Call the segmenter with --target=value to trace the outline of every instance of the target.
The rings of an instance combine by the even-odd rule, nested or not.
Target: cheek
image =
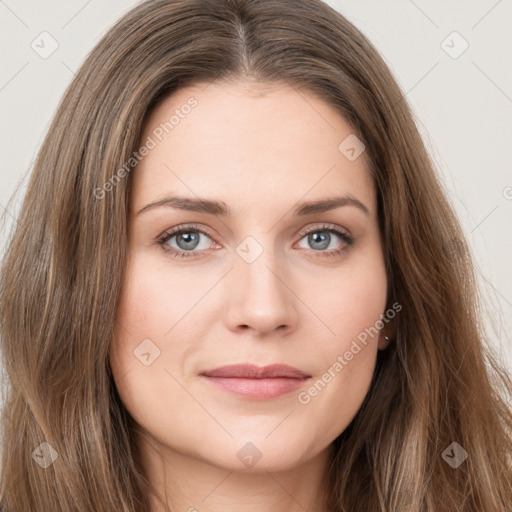
[[[373,327],[385,311],[387,294],[387,280],[384,262],[378,246],[372,251],[367,251],[362,258],[357,255],[336,271],[330,270],[329,276],[317,275],[312,275],[305,281],[302,291],[303,296],[307,297],[312,310],[314,310],[327,326],[334,346],[339,350],[343,349],[345,344],[362,333],[368,328]],[[369,341],[374,339],[369,335]]]
[[[171,273],[168,266],[151,258],[139,254],[130,261],[125,271],[123,287],[118,305],[113,339],[110,349],[109,361],[119,394],[131,414],[139,423],[143,424],[153,417],[153,411],[161,410],[162,390],[174,396],[175,403],[182,393],[178,384],[173,380],[172,375],[182,372],[181,363],[186,358],[189,351],[194,349],[194,345],[188,341],[192,338],[201,339],[208,326],[202,327],[198,321],[194,307],[211,285],[207,279],[195,279],[191,272],[182,268]]]
[[[172,356],[164,345],[164,333],[170,329],[175,322],[173,312],[175,308],[169,305],[170,297],[163,294],[166,289],[158,278],[158,272],[148,271],[150,267],[142,259],[127,267],[125,274],[123,287],[117,309],[114,336],[110,349],[109,360],[118,393],[125,407],[138,424],[146,429],[159,420],[159,415],[162,410],[162,391],[169,387],[170,376],[165,371]]]
[[[311,385],[298,397],[298,401],[312,417],[324,419],[317,435],[326,440],[335,437],[345,429],[358,411],[369,389],[375,368],[380,321],[385,312],[387,292],[387,281],[384,264],[379,251],[359,263],[349,266],[331,275],[331,279],[322,281],[324,284],[323,293],[309,294],[311,309],[319,312],[319,316],[329,328],[323,342],[318,344],[315,356],[321,362],[318,366],[318,373]],[[314,284],[312,280],[306,284],[309,288]]]
[[[200,291],[204,292],[204,286],[195,293],[193,285],[194,281],[192,276],[185,271],[170,273],[169,266],[164,265],[160,262],[155,263],[154,259],[138,254],[127,267],[124,278],[124,283],[116,317],[116,328],[121,335],[139,339],[150,338],[161,339],[182,318],[193,303]]]
[[[329,364],[325,368],[324,372],[318,375],[309,386],[298,395],[298,402],[304,418],[304,423],[311,431],[310,436],[317,444],[326,445],[331,442],[345,430],[358,412],[370,388],[376,361],[376,350],[371,345],[356,347],[349,351],[352,355],[350,360],[348,360],[343,349],[332,354]]]
[[[110,349],[110,363],[119,391],[126,390],[129,381],[133,381],[138,372],[147,365],[153,369],[157,366],[161,357],[161,344],[162,334],[167,324],[167,319],[162,310],[162,304],[165,304],[165,298],[161,296],[161,289],[154,285],[154,275],[144,270],[148,266],[130,263],[127,267],[125,272],[123,286],[116,314],[114,337]]]

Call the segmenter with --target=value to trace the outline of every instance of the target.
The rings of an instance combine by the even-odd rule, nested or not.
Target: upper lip
[[[298,369],[288,365],[276,364],[260,367],[250,364],[236,364],[231,365],[225,366],[203,372],[202,375],[210,377],[235,378],[251,378],[255,379],[272,378],[287,378],[304,379],[311,376]]]

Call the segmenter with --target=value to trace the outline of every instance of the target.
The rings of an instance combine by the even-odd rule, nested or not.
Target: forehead
[[[185,193],[202,197],[221,199],[236,209],[252,205],[263,210],[262,199],[267,207],[271,204],[293,204],[303,197],[308,200],[339,194],[350,194],[357,197],[373,210],[375,206],[373,184],[368,170],[364,151],[358,159],[347,158],[346,145],[358,144],[353,128],[334,108],[308,91],[284,84],[222,83],[216,82],[181,88],[160,102],[149,116],[144,126],[140,145],[153,146],[133,171],[133,209],[168,193]]]

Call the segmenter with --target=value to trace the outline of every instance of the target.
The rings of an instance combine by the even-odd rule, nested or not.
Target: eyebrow
[[[193,198],[181,196],[170,196],[160,200],[147,204],[136,213],[137,216],[145,212],[162,207],[168,207],[186,211],[190,211],[221,216],[234,216],[228,205],[222,201],[199,198]],[[293,212],[293,216],[306,216],[311,214],[324,212],[344,206],[352,206],[358,208],[367,215],[370,215],[369,209],[360,201],[356,198],[350,195],[329,198],[313,201],[305,202],[298,206]]]

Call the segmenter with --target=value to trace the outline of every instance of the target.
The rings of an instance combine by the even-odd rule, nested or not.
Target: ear
[[[396,331],[396,326],[394,320],[390,320],[390,321],[386,323],[379,333],[378,344],[378,349],[383,350],[387,348],[391,342],[395,339],[397,330]]]

